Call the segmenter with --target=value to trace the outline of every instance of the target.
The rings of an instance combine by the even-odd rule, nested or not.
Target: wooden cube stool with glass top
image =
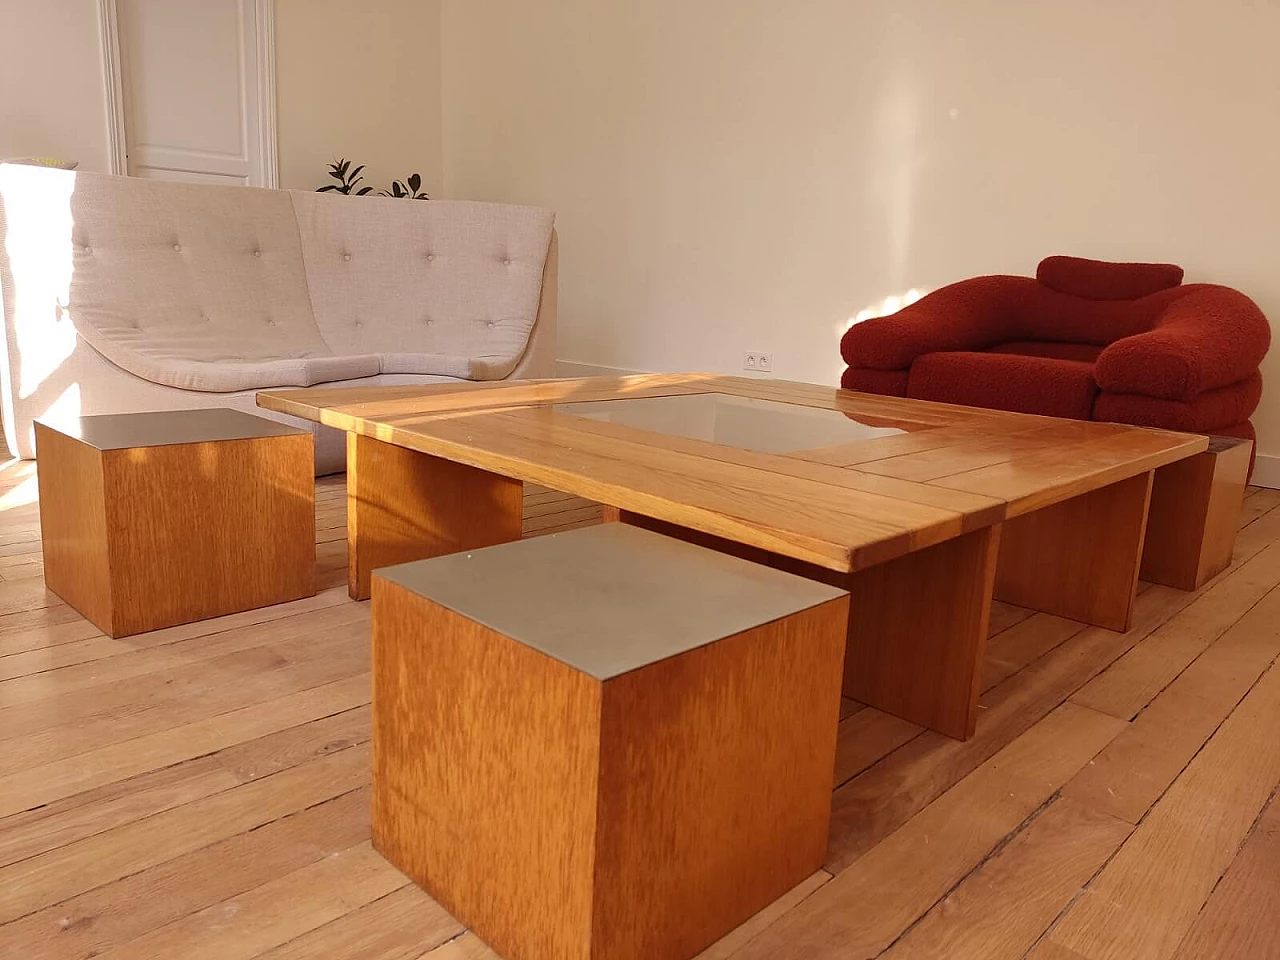
[[[79,417],[56,426],[35,423],[40,511],[46,586],[109,635],[119,637],[301,598],[315,594],[313,439],[311,432],[226,408]]]
[[[375,847],[507,960],[687,960],[820,868],[826,852],[848,597],[842,590],[630,526],[610,524],[380,569],[373,573],[373,834]]]

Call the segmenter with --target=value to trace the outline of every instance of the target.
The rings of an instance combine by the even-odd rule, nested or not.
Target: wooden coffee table
[[[1105,423],[1072,421],[864,394],[807,384],[695,374],[509,383],[260,392],[259,405],[348,431],[350,593],[366,599],[373,568],[520,538],[523,481],[534,482],[605,503],[615,516],[822,579],[851,591],[844,688],[846,695],[957,738],[973,735],[991,597],[1116,630],[1128,629],[1142,560],[1154,472],[1208,451],[1207,437]],[[1168,470],[1161,475],[1165,490],[1183,474]],[[1163,511],[1160,523],[1178,524],[1177,512]]]

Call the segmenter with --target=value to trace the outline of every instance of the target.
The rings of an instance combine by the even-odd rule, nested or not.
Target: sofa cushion
[[[1080,361],[997,353],[954,352],[926,354],[912,364],[908,384],[907,397],[1033,414],[1078,419],[1090,419],[1097,390],[1092,374],[1092,364]]]
[[[1182,268],[1172,264],[1156,263],[1120,263],[1065,256],[1050,256],[1041,261],[1037,268],[1036,279],[1046,287],[1059,292],[1091,300],[1109,301],[1138,299],[1166,289],[1178,286],[1184,277]]]
[[[1199,433],[1212,433],[1249,419],[1258,406],[1262,393],[1262,376],[1256,371],[1249,378],[1228,386],[1203,392],[1188,401],[1164,399],[1135,394],[1100,393],[1094,407],[1093,419]]]
[[[990,348],[990,352],[1012,354],[1024,356],[1069,360],[1093,363],[1102,351],[1101,346],[1084,343],[1067,343],[1044,341],[1012,341],[998,344]]]
[[[550,212],[530,207],[454,201],[414,202],[388,198],[336,196],[296,192],[291,195],[302,240],[302,250],[317,323],[327,344],[337,354],[379,354],[384,373],[438,374],[479,379],[500,379],[513,370],[526,346],[538,312],[542,277],[554,218]]]
[[[189,389],[223,391],[258,386],[305,385],[321,374],[307,361],[333,358],[312,317],[300,245],[286,193],[248,188],[214,189],[200,185],[7,166],[0,169],[7,246],[37,251],[43,267],[10,260],[24,296],[34,294],[43,301],[15,304],[20,323],[45,324],[48,311],[62,312],[80,335],[111,362],[152,382]],[[227,380],[226,364],[243,363],[253,367]],[[32,289],[43,278],[52,283],[46,291]]]

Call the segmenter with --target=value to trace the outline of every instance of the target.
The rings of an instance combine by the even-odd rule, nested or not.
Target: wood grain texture
[[[1187,595],[1186,609],[1181,616],[1145,637],[1095,678],[1074,693],[1073,701],[1123,719],[1134,718],[1248,611],[1270,594],[1280,582],[1280,545],[1272,542],[1259,551],[1254,546],[1242,549],[1236,565],[1193,596]],[[1280,524],[1276,524],[1274,534],[1280,537]]]
[[[844,575],[775,553],[622,510],[619,520],[851,591],[843,678],[844,695],[911,723],[931,728],[960,740],[972,736],[978,709],[978,692],[988,627],[999,527],[985,528],[851,575]]]
[[[523,497],[522,482],[358,434],[349,434],[347,483],[349,560],[348,565],[349,595],[354,599],[369,599],[371,573],[375,568],[516,540],[522,536]]]
[[[255,949],[295,933],[263,956],[374,960],[497,958],[420,890],[410,884],[370,903],[357,886],[338,917],[327,887],[273,882],[369,838],[368,760],[303,776],[300,770],[369,741],[368,679],[312,697],[314,715],[279,702],[329,676],[330,660],[355,674],[367,673],[368,635],[349,611],[368,617],[368,606],[346,600],[345,490],[342,476],[317,480],[317,526],[322,576],[338,587],[314,598],[132,637],[93,661],[40,664],[27,657],[0,690],[21,700],[0,710],[0,761],[31,754],[46,733],[61,731],[63,756],[73,756],[76,738],[101,746],[96,723],[122,735],[138,717],[150,734],[131,747],[84,755],[99,772],[89,779],[63,780],[55,798],[0,818],[0,869],[26,860],[44,864],[38,908],[0,927],[0,953],[41,960],[111,954],[156,929],[213,907],[227,915],[246,903],[273,936],[244,941]],[[841,756],[861,770],[835,793],[829,864],[843,874],[930,805],[969,796],[950,829],[924,829],[911,835],[925,861],[886,856],[868,873],[867,888],[903,921],[886,934],[906,946],[919,928],[949,944],[989,943],[995,955],[1022,940],[1099,845],[1108,820],[1060,815],[1058,799],[1005,829],[1020,813],[1002,807],[1010,782],[982,765],[1000,749],[1024,743],[1033,757],[1071,737],[1057,732],[1044,741],[1034,724],[1064,698],[1083,695],[1123,720],[1138,717],[1061,789],[1068,792],[1150,718],[1169,722],[1132,756],[1154,763],[1114,762],[1098,791],[1133,798],[1160,794],[1157,766],[1173,777],[1170,791],[1195,768],[1175,769],[1216,724],[1265,658],[1272,594],[1280,579],[1280,493],[1261,489],[1247,500],[1235,565],[1193,595],[1160,586],[1139,593],[1132,632],[1124,635],[994,603],[986,669],[978,734],[963,744],[846,700],[839,732]],[[1267,960],[1276,937],[1274,892],[1273,799],[1174,951],[1178,960]],[[71,608],[39,590],[0,595],[0,658],[103,638]],[[830,879],[820,871],[707,950],[707,960],[726,960],[811,900]],[[40,562],[38,503],[0,508],[0,561]],[[848,960],[858,939],[838,936],[823,943],[776,941],[770,957]],[[1181,807],[1183,819],[1164,834],[1175,843],[1230,795],[1212,784]],[[899,908],[902,875],[921,863],[944,868],[913,907]],[[210,738],[216,723],[185,726],[221,706],[237,710],[251,703],[261,722],[229,715],[226,737]],[[528,485],[529,519],[542,518],[568,495]],[[0,464],[0,492],[35,480],[34,463]],[[204,934],[234,957],[239,928],[233,919]],[[1042,940],[1036,960],[1081,960],[1081,954]],[[981,937],[983,902],[1001,922],[993,939]],[[288,772],[271,790],[240,788]],[[16,872],[0,880],[3,895],[18,881]],[[165,739],[165,716],[182,729]],[[433,937],[456,937],[433,950]]]
[[[1003,499],[1006,503],[1006,516],[1012,518],[1142,474],[1205,450],[1208,445],[1208,437],[1151,430],[1130,429],[1114,435],[1072,443],[1054,443],[1039,451],[988,467],[956,474],[931,482],[944,487]]]
[[[813,385],[698,374],[684,374],[420,388],[312,389],[259,393],[260,405],[497,474],[546,485],[617,508],[646,515],[841,572],[860,570],[948,539],[1142,473],[1206,449],[1204,437],[1102,423],[1064,423],[1048,418],[862,394]],[[765,454],[588,420],[538,405],[714,392],[840,412],[863,423],[897,426],[907,434],[784,455]],[[888,465],[898,456],[927,456],[927,465]]]
[[[976,736],[963,742],[927,730],[836,790],[833,796],[831,833],[827,867],[835,872],[845,868],[889,837],[923,809],[957,785],[977,767],[1023,736],[1099,670],[1173,615],[1188,595],[1157,587],[1142,596],[1133,630],[1127,636],[1093,626],[1082,630],[1019,673],[983,693]]]
[[[381,579],[374,577],[374,835],[376,847],[504,956],[519,960],[688,958],[815,872],[825,853],[847,599],[842,598],[600,682]]]
[[[1130,627],[1144,540],[1152,474],[1144,473],[1006,521],[1001,538],[1000,559],[995,582],[995,596],[1003,601],[1123,632]]]
[[[1253,442],[1214,437],[1207,451],[1155,470],[1141,575],[1145,580],[1193,591],[1230,564],[1240,520]]]
[[[1152,960],[1170,956],[1189,931],[1206,900],[1235,857],[1280,779],[1280,751],[1276,750],[1276,730],[1280,728],[1280,669],[1272,667],[1148,814],[1131,837],[1052,932],[1047,940],[1091,960]]]
[[[922,915],[984,859],[987,853],[1047,800],[1055,790],[1119,732],[1122,721],[1066,704],[991,760],[820,889],[735,954],[734,960],[771,960],[778,957],[825,957],[855,960],[877,957],[905,928]]]
[[[843,597],[606,681],[602,712],[592,956],[604,960],[677,960],[693,956],[817,871],[826,853],[839,699],[839,671],[849,599]]]
[[[318,794],[295,778],[291,785],[299,788],[295,807],[269,802],[263,820],[250,832],[241,832],[151,863],[143,869],[45,907],[7,926],[5,944],[29,960],[99,956],[156,930],[369,839],[367,787],[333,795]],[[158,842],[167,843],[168,837],[161,832]]]
[[[599,682],[376,576],[373,582],[373,836],[376,849],[509,960],[567,960],[590,957],[592,897],[602,692]]]
[[[315,594],[314,486],[307,463],[313,452],[309,434],[99,451],[40,425],[37,439],[44,459],[42,500],[52,542],[45,580],[106,633],[116,638]]]
[[[101,454],[89,446],[37,422],[34,426],[37,450],[46,467],[38,474],[39,500],[46,586],[82,614],[103,632],[110,634],[113,628],[112,588],[107,533],[106,492]]]
[[[1280,617],[1280,591],[1273,591],[1236,622],[1167,686],[1091,764],[1064,787],[1064,793],[1099,810],[1136,824],[1187,765],[1280,653],[1280,634],[1274,627]]]
[[[811,461],[802,455],[777,455],[673,435],[663,435],[660,449],[653,446],[651,433],[632,427],[580,417],[569,418],[545,408],[508,410],[501,415],[510,428],[545,443],[562,443],[578,450],[592,450],[614,456],[624,449],[634,463],[670,470],[688,462],[685,457],[696,457],[777,475],[777,483],[786,484],[791,478],[815,481],[838,489],[819,492],[823,495],[839,495],[839,490],[858,491],[896,502],[890,506],[877,499],[868,502],[888,509],[907,510],[907,505],[916,505],[962,515],[973,529],[999,521],[1003,516],[1002,504],[995,499]],[[920,511],[919,516],[927,518],[928,512]]]
[[[898,717],[958,739],[969,739],[976,728],[979,690],[997,556],[1002,535],[999,527],[985,528],[852,575],[846,583],[851,595],[843,694]]]
[[[426,893],[411,883],[382,898],[367,904],[260,955],[263,960],[412,960],[463,932],[463,927]]]
[[[991,858],[940,901],[882,957],[889,960],[1019,960],[1124,841],[1133,829],[1129,824],[1069,800],[1055,800]]]
[[[312,437],[295,435],[104,452],[110,561],[114,586],[115,635],[126,635],[314,595],[314,495]]]
[[[505,475],[531,480],[591,499],[843,571],[898,556],[917,543],[933,542],[962,532],[963,517],[957,512],[712,459],[667,451],[663,445],[639,444],[619,439],[578,442],[576,430],[557,435],[556,440],[500,413],[389,423],[389,441]]]
[[[812,875],[696,956],[695,960],[725,960],[751,939],[831,879],[831,875],[824,870],[819,870]]]
[[[1244,960],[1277,960],[1280,956],[1280,805],[1273,799],[1257,822],[1238,856],[1215,889],[1174,956],[1174,960],[1216,960],[1223,957]]]

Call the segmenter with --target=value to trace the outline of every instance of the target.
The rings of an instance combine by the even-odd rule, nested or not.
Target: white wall
[[[109,167],[108,126],[97,0],[0,0],[0,159],[23,156],[47,156],[80,161],[80,170],[107,171]]]
[[[430,196],[441,190],[440,11],[439,0],[367,0],[354,4],[346,0],[276,0],[277,114],[280,181],[282,187],[310,189],[327,183],[325,165],[341,156],[366,165],[365,184],[384,190],[391,181],[418,171]]]
[[[561,357],[569,361],[643,369],[739,371],[746,349],[772,350],[775,376],[834,383],[840,371],[837,338],[851,317],[893,295],[985,272],[1029,272],[1050,253],[1179,262],[1190,278],[1237,285],[1280,319],[1280,74],[1275,60],[1280,4],[1251,0],[1086,0],[1073,4],[1035,0],[811,0],[788,4],[750,0],[649,0],[643,4],[582,0],[443,0],[444,173],[450,195],[545,204],[557,210],[561,241]],[[1280,453],[1280,353],[1278,346],[1268,370],[1273,386],[1257,417],[1264,452]]]
[[[276,0],[278,151],[282,186],[308,189],[325,183],[325,165],[341,153],[367,163],[366,182],[382,189],[393,179],[420,172],[430,193],[441,189],[439,0],[369,0],[355,5],[337,0]],[[109,167],[108,126],[97,0],[0,0],[0,157],[51,156],[80,161],[80,169],[106,172]]]

